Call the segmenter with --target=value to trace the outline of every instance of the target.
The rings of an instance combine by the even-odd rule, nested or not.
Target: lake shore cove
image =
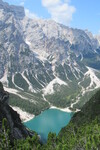
[[[72,112],[66,112],[59,110],[55,108],[51,108],[49,109],[42,112],[42,113],[31,120],[27,122],[24,123],[24,125],[30,129],[35,131],[40,135],[41,139],[41,140],[44,144],[47,140],[48,134],[51,132],[56,133],[57,136],[59,132],[64,126],[66,126],[68,124],[73,114]]]
[[[17,110],[18,115],[19,114],[22,121],[23,123],[24,121],[24,123],[29,121],[39,115],[44,111],[46,110],[41,111],[41,113],[37,115],[31,114],[25,111],[18,107],[14,107],[13,105],[13,107],[11,106],[16,112]],[[49,108],[45,110],[51,109],[55,109],[65,112],[69,113],[67,112],[69,112],[72,113],[70,112],[74,113],[80,111],[79,109],[73,109],[73,110],[68,107],[66,108],[61,108],[54,106],[52,106]]]
[[[38,120],[38,117],[43,116],[41,117],[45,116],[44,118],[49,120],[51,115],[52,116],[54,117],[55,124],[54,122],[53,126],[58,125],[57,120],[60,120],[60,123],[62,123],[62,116],[65,116],[65,120],[64,118],[63,121],[67,120],[69,116],[69,120],[68,121],[70,121],[67,126],[64,127],[64,124],[60,131],[55,131],[58,133],[57,137],[55,133],[50,133],[54,131],[52,131],[48,134],[48,138],[46,143],[45,144],[41,143],[41,142],[38,135],[34,132],[27,130],[23,124],[22,124],[18,114],[7,104],[7,99],[8,101],[9,94],[3,90],[3,86],[1,84],[1,99],[1,106],[0,104],[1,110],[0,108],[1,113],[0,114],[1,118],[0,123],[1,121],[0,132],[0,147],[4,147],[1,149],[9,149],[16,150],[14,149],[21,150],[19,149],[28,150],[26,149],[35,150],[76,150],[80,149],[85,150],[95,150],[100,149],[100,90],[86,103],[80,111],[76,113],[72,116],[70,116],[70,112],[66,113],[59,110],[55,109],[50,109],[46,110],[39,115],[34,118]],[[21,135],[19,134],[14,134],[16,130],[16,133],[22,133],[24,137],[17,137]],[[13,128],[14,132],[12,132],[12,128],[9,127],[13,124],[14,122],[14,124]],[[47,122],[47,120],[42,120],[43,123]],[[50,120],[48,125],[52,125],[50,123],[52,123]],[[36,125],[41,125],[39,121]],[[12,120],[12,123],[9,118],[9,116]],[[6,95],[7,96],[2,96],[2,94]],[[39,129],[41,129],[41,126],[39,126]],[[30,133],[25,136],[26,133]],[[11,111],[8,111],[8,107],[9,109]],[[44,137],[43,135],[44,139],[45,141],[45,135]],[[66,120],[66,115],[67,114],[67,118]],[[7,126],[6,122],[7,123],[9,124]],[[34,127],[32,124],[32,128]],[[10,137],[13,136],[13,138]],[[49,119],[48,117],[49,114]],[[22,131],[23,128],[23,133]],[[6,132],[6,137],[5,135]]]

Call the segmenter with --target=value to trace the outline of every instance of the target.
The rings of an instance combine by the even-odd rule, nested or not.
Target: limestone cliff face
[[[11,15],[11,14],[15,16],[16,19],[23,19],[25,16],[25,12],[23,7],[21,6],[16,6],[7,4],[9,3],[4,2],[1,0],[0,1],[0,9],[1,9],[10,15]]]
[[[0,81],[0,129],[2,124],[1,123],[4,117],[5,118],[7,119],[7,123],[10,129],[11,133],[11,138],[16,139],[24,138],[28,136],[32,136],[32,132],[31,134],[24,126],[21,122],[20,118],[18,113],[11,108],[8,104],[9,94],[8,92],[4,91],[2,83]]]
[[[100,45],[98,41],[89,31],[85,30],[75,29],[59,24],[54,21],[50,20],[38,19],[31,19],[25,16],[25,12],[23,7],[10,5],[0,0],[0,81],[4,84],[4,88],[13,95],[14,98],[10,99],[10,105],[19,107],[20,109],[32,114],[38,115],[37,114],[53,105],[57,107],[74,107],[80,109],[86,101],[85,94],[88,95],[88,101],[91,96],[92,91],[100,86]],[[73,102],[77,102],[73,104]]]

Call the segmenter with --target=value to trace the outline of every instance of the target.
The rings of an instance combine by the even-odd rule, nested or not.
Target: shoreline
[[[15,107],[11,106],[13,110],[17,112],[19,114],[20,118],[23,123],[27,122],[34,118],[36,116],[33,114],[31,114],[25,111],[24,111],[18,107],[14,106]]]
[[[23,120],[21,119],[23,124],[24,123],[25,123],[35,118],[35,115],[32,115],[32,117],[29,116],[28,118]],[[30,113],[30,115],[31,115],[31,114]]]
[[[49,109],[57,109],[64,112],[69,113],[74,112],[72,111],[67,107],[68,108],[60,108],[55,106],[51,106]]]
[[[56,109],[67,113],[78,112],[79,110],[78,109],[75,111],[70,110],[69,107],[65,108],[55,107],[57,106],[51,106],[48,108],[42,111],[41,112],[41,113],[37,115],[31,114],[25,111],[24,111],[18,107],[14,106],[15,107],[11,106],[13,110],[17,111],[18,115],[19,113],[20,118],[23,123],[27,122],[33,119],[39,115],[46,110],[52,109]]]

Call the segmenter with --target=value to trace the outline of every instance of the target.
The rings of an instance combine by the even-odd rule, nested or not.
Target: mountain
[[[95,36],[97,39],[100,45],[100,34]]]
[[[42,111],[52,106],[61,107],[63,108],[68,107],[69,109],[76,110],[81,108],[89,99],[93,94],[100,86],[100,45],[96,37],[94,37],[88,30],[82,31],[84,30],[70,28],[51,20],[37,19],[31,19],[25,16],[24,8],[20,6],[14,6],[4,2],[0,0],[0,49],[0,81],[2,81],[4,85],[4,89],[10,93],[10,97],[9,104],[16,109],[20,109],[29,113],[37,115]]]

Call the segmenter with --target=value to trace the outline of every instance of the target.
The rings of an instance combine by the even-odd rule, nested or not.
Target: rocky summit
[[[16,106],[25,111],[32,114],[39,114],[43,110],[53,106],[65,108],[67,107],[70,109],[75,110],[80,109],[83,105],[100,86],[100,44],[98,38],[93,36],[89,31],[85,30],[76,29],[70,28],[51,20],[37,19],[31,19],[25,16],[24,7],[10,5],[0,0],[0,81],[2,81],[4,85],[4,89],[10,93],[10,100],[9,102],[12,107],[16,107]]]

